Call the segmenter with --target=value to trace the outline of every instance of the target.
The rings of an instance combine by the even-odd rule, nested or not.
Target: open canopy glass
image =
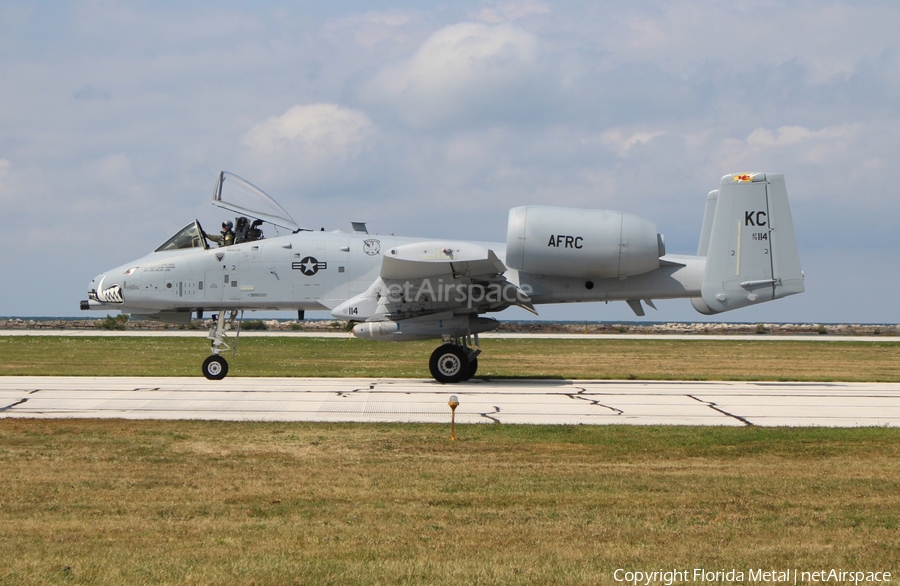
[[[299,230],[299,227],[285,210],[269,196],[257,187],[237,176],[228,172],[222,171],[219,176],[213,198],[213,204],[219,207],[233,212],[239,215],[255,218],[292,231]]]

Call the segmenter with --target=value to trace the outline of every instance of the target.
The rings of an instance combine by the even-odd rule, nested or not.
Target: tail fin
[[[701,298],[692,299],[693,306],[701,313],[713,314],[780,298],[804,291],[803,279],[783,174],[759,174],[748,175],[729,175],[722,178],[719,189],[708,195],[698,254],[707,256]]]
[[[697,255],[700,256],[707,256],[708,253],[709,243],[718,196],[719,191],[715,190],[708,193],[700,237],[699,241]]]

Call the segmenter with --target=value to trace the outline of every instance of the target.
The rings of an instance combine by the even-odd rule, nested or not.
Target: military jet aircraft
[[[478,334],[498,328],[498,320],[483,316],[517,305],[535,313],[536,304],[624,300],[639,317],[645,314],[642,302],[653,308],[653,299],[688,298],[698,312],[708,315],[753,305],[805,291],[784,178],[781,174],[758,173],[725,175],[716,190],[708,193],[697,256],[667,254],[664,239],[654,223],[624,212],[547,206],[526,206],[510,209],[506,243],[452,241],[368,234],[364,223],[353,223],[353,232],[306,230],[297,225],[286,211],[260,189],[231,173],[223,172],[218,176],[212,204],[239,215],[228,237],[208,234],[195,219],[148,255],[96,276],[81,310],[120,310],[135,317],[187,324],[194,313],[217,312],[210,321],[210,354],[201,368],[207,379],[224,379],[229,369],[222,352],[232,349],[228,332],[235,332],[235,319],[246,310],[295,310],[301,318],[307,310],[327,310],[336,318],[351,322],[355,337],[391,341],[439,339],[444,342],[430,355],[430,372],[439,383],[456,383],[470,378],[477,372],[480,349]],[[282,236],[266,237],[270,230],[286,232]]]

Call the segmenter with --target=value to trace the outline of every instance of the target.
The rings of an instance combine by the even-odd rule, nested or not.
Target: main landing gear
[[[235,309],[227,314],[223,310],[210,321],[209,333],[207,337],[210,341],[212,355],[206,358],[202,365],[202,373],[208,380],[221,380],[228,374],[228,362],[219,354],[224,351],[232,350],[232,346],[229,345],[227,331],[233,329],[238,313]],[[235,340],[235,349],[237,344]]]
[[[471,379],[476,373],[478,366],[477,356],[481,353],[476,334],[475,339],[475,348],[470,347],[470,337],[468,336],[458,338],[452,341],[448,341],[436,349],[432,354],[429,362],[430,372],[436,381],[442,383],[457,383]]]

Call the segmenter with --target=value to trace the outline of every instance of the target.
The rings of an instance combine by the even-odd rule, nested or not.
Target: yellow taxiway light
[[[452,395],[449,400],[448,404],[452,411],[451,418],[451,440],[454,441],[456,440],[455,429],[455,411],[459,404],[458,396]]]

